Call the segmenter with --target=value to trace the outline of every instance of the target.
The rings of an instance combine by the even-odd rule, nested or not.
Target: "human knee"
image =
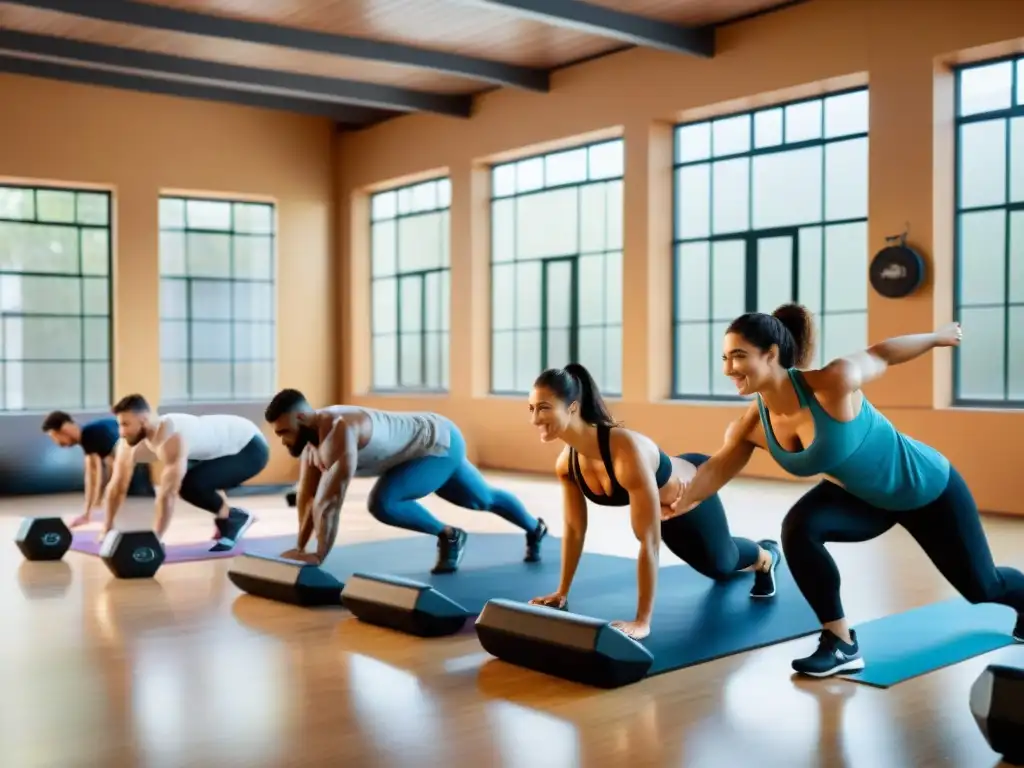
[[[962,585],[959,590],[962,596],[971,604],[981,604],[995,602],[1002,591],[1001,584],[998,576],[993,576],[992,579],[974,581],[965,585]]]
[[[389,493],[378,488],[374,488],[371,492],[368,499],[368,510],[375,519],[382,523],[392,525],[398,520],[393,511],[393,503]]]
[[[795,507],[787,514],[782,523],[781,530],[781,544],[788,557],[790,552],[821,541],[821,536],[818,527],[814,524],[813,519],[804,508]]]

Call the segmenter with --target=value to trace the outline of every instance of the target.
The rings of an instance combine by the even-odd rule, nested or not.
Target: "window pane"
[[[610,326],[605,329],[605,355],[604,380],[599,382],[599,386],[607,395],[620,395],[622,391],[622,332],[620,326]]]
[[[82,406],[86,408],[109,408],[112,402],[111,393],[111,371],[109,362],[85,362],[83,366],[84,390],[84,399]]]
[[[250,322],[233,324],[234,359],[240,362],[263,361],[272,361],[276,358],[274,354],[275,344],[275,327],[272,323]]]
[[[272,280],[274,276],[273,261],[273,239],[269,237],[255,236],[238,236],[234,238],[234,278],[245,279]]]
[[[1012,211],[1010,217],[1009,276],[1010,281],[1009,292],[1009,302],[1014,303],[1024,302],[1024,211]],[[1021,349],[1020,357],[1024,361],[1024,347],[1012,347],[1012,349]]]
[[[372,289],[372,331],[374,335],[395,333],[398,329],[398,291],[397,280],[393,278],[373,280]]]
[[[190,324],[191,360],[213,360],[227,362],[232,359],[232,340],[231,325],[227,323],[217,323],[194,321]]]
[[[1009,340],[1010,358],[1008,364],[1008,399],[1019,401],[1024,400],[1024,307],[1017,306],[1009,308]]]
[[[1012,88],[1012,61],[1003,61],[996,63],[973,67],[961,71],[959,92],[960,116],[966,116],[991,111],[1010,108],[1013,99]]]
[[[14,362],[8,361],[5,366],[7,409],[42,410],[54,408],[76,408],[82,401],[82,365],[78,362]]]
[[[785,108],[785,139],[787,143],[806,141],[822,138],[822,123],[823,117],[821,99],[790,105]]]
[[[827,144],[825,151],[825,220],[841,220],[868,217],[868,140],[864,138]]]
[[[959,240],[959,300],[962,305],[1000,303],[1005,300],[1005,210],[996,210],[961,214]]]
[[[397,347],[397,335],[374,336],[372,348],[373,382],[374,387],[380,389],[394,388],[398,382]]]
[[[375,221],[383,219],[387,219],[395,217],[397,213],[397,192],[393,190],[374,194],[371,198],[371,220]]]
[[[0,219],[33,219],[35,214],[34,190],[26,188],[0,187]]]
[[[780,305],[793,300],[793,239],[787,235],[779,237],[767,237],[759,239],[757,245],[757,311],[769,314]]]
[[[545,158],[545,178],[547,186],[556,186],[566,184],[584,182],[587,177],[587,150],[582,148],[551,154]]]
[[[236,282],[224,284],[232,288],[231,306],[235,320],[261,320],[266,321],[274,319],[274,286],[267,282]]]
[[[83,339],[84,343],[83,356],[85,360],[101,361],[110,359],[110,340],[111,326],[108,318],[83,318]]]
[[[515,194],[516,177],[515,164],[511,163],[499,166],[495,166],[492,170],[492,195],[496,197],[501,197]]]
[[[75,193],[70,191],[44,190],[38,190],[36,197],[36,207],[37,218],[41,221],[57,223],[74,223],[76,220]]]
[[[186,362],[189,358],[188,333],[188,323],[177,321],[161,321],[160,326],[160,344],[161,358],[165,360]]]
[[[1005,309],[1001,307],[989,308],[965,308],[960,311],[960,320],[966,332],[959,348],[958,358],[960,379],[959,396],[965,399],[990,400],[1000,400],[1004,399],[1005,363]]]
[[[233,387],[232,364],[228,362],[194,362],[191,366],[191,396],[193,400],[230,400],[233,396]]]
[[[565,329],[548,327],[544,333],[546,343],[545,358],[542,363],[543,368],[560,367],[566,366],[573,356],[570,347],[571,339],[569,330]],[[581,339],[585,329],[580,329]]]
[[[515,211],[516,201],[513,197],[494,201],[492,206],[491,229],[492,251],[492,263],[513,261],[515,257]]]
[[[678,162],[682,163],[703,160],[711,157],[711,122],[705,122],[678,127],[676,133],[676,157]]]
[[[783,142],[783,111],[780,107],[756,113],[754,122],[755,138],[755,148],[762,148],[776,146]]]
[[[186,201],[186,223],[188,228],[194,230],[230,230],[232,226],[232,208],[231,203],[222,201],[202,200],[191,199]]]
[[[544,184],[544,166],[542,158],[538,157],[519,161],[516,165],[516,192],[521,193],[533,191],[541,189]]]
[[[91,278],[83,278],[80,287],[82,295],[81,305],[83,313],[93,315],[110,315],[109,283],[107,279]],[[79,302],[76,298],[74,303],[77,307]]]
[[[441,342],[443,334],[437,333],[426,333],[424,337],[424,357],[423,361],[425,373],[423,384],[427,388],[438,389],[442,387],[442,380],[441,371],[444,361],[441,356]]]
[[[81,233],[82,265],[83,274],[106,275],[110,273],[110,259],[111,255],[108,229],[84,229]]]
[[[267,397],[274,392],[274,363],[267,361],[261,362],[235,362],[233,368],[234,398],[248,398],[255,399]]]
[[[1002,119],[962,125],[960,129],[960,206],[965,208],[998,205],[1006,202],[1006,174],[1007,170],[1006,143],[1007,120]]]
[[[400,369],[400,385],[404,387],[417,387],[422,385],[423,379],[423,336],[419,333],[402,333],[400,337],[400,358],[401,362]]]
[[[527,262],[516,264],[516,311],[515,328],[520,329],[537,329],[541,327],[542,269],[541,262]]]
[[[606,288],[605,293],[605,322],[612,324],[622,324],[622,252],[612,252],[605,255]]]
[[[227,278],[231,277],[231,263],[232,239],[230,235],[188,232],[186,235],[187,267],[188,274],[193,277],[220,277]]]
[[[754,157],[753,163],[753,228],[760,229],[814,223],[821,220],[822,204],[822,148],[818,146],[804,149]]]
[[[273,206],[262,204],[234,203],[234,229],[236,233],[269,234],[273,233]]]
[[[868,346],[867,339],[868,333],[866,312],[857,312],[840,314],[825,314],[821,319],[821,337],[819,341],[823,362],[827,363],[838,358],[852,354],[864,349]]]
[[[450,310],[451,306],[450,293],[450,272],[446,269],[441,275],[441,329],[447,332],[450,328]]]
[[[422,299],[423,283],[421,276],[412,276],[400,278],[400,296],[399,300],[400,322],[400,330],[404,333],[423,330],[423,303]],[[404,340],[403,342],[403,360],[404,358]]]
[[[515,378],[514,387],[515,391],[526,392],[531,388],[534,380],[544,367],[541,358],[541,331],[520,331],[515,334]]]
[[[683,239],[705,237],[710,234],[711,214],[711,174],[709,165],[683,166],[677,170],[676,188],[677,192],[676,224],[678,238]]]
[[[232,282],[225,280],[193,280],[189,282],[190,288],[191,316],[192,320],[230,319],[232,315]]]
[[[708,323],[683,323],[677,329],[675,357],[676,363],[676,386],[679,393],[685,395],[709,395],[710,375],[710,366],[713,357],[720,354],[720,349],[711,350]]]
[[[710,290],[711,282],[710,245],[706,242],[682,244],[678,246],[676,275],[677,285],[677,321],[693,320],[706,321],[710,316]]]
[[[45,277],[10,275],[2,275],[0,279],[0,311],[7,313],[46,314],[60,314],[77,315],[82,313],[82,293],[83,287],[81,281],[71,277]],[[105,289],[107,280],[98,281]],[[105,305],[100,312],[105,314],[107,310]]]
[[[442,228],[440,224],[442,213],[430,213],[399,219],[398,248],[399,271],[405,272],[444,267],[447,262],[442,240]]]
[[[858,310],[867,311],[867,224],[863,222],[825,227],[825,275],[824,304],[826,312]]]
[[[188,400],[188,363],[168,360],[166,352],[162,350],[162,355],[166,358],[161,361],[161,399],[164,403],[169,402],[180,402]]]
[[[712,184],[713,192],[713,234],[723,234],[749,229],[750,174],[749,157],[714,163]]]
[[[608,197],[605,184],[592,184],[580,188],[579,229],[580,244],[579,249],[581,253],[604,251],[608,246],[608,228],[607,224],[608,214],[606,206]]]
[[[606,378],[604,362],[605,356],[605,333],[603,327],[579,329],[579,352],[576,356],[577,361],[588,369],[603,392],[605,388],[602,384]],[[559,359],[568,362],[569,354],[567,349]],[[565,365],[564,361],[561,365]]]
[[[77,223],[106,227],[110,222],[110,197],[105,193],[77,193]]]
[[[1010,119],[1010,129],[1011,133],[1010,146],[1010,202],[1019,202],[1024,201],[1024,118],[1017,118]]]
[[[578,264],[578,320],[581,326],[599,324],[603,322],[606,303],[606,289],[604,263],[604,256],[597,255],[580,257]],[[571,306],[564,306],[561,310],[564,317],[564,327],[569,327]],[[553,324],[550,307],[548,321],[551,326]],[[549,273],[549,287],[551,278]]]
[[[606,205],[606,217],[607,233],[606,248],[614,250],[621,250],[623,246],[623,220],[624,216],[623,199],[623,180],[608,182],[605,186],[607,196]]]
[[[520,260],[573,254],[578,251],[579,222],[577,209],[578,191],[574,188],[562,188],[518,198],[518,206],[516,216],[516,258]]]
[[[4,331],[4,355],[9,360],[20,359],[77,361],[83,358],[82,322],[78,317],[5,317],[3,321]]]
[[[730,321],[715,322],[711,324],[711,338],[709,342],[709,359],[708,366],[710,374],[711,394],[717,397],[736,397],[736,391],[735,384],[724,374],[721,362],[722,347],[726,330]]]
[[[160,274],[167,276],[187,276],[187,269],[185,253],[185,236],[183,232],[169,232],[165,231],[160,233],[159,240],[160,260]]]
[[[515,331],[496,331],[492,334],[491,353],[491,389],[496,392],[511,392],[515,390]]]
[[[517,266],[513,264],[506,265],[496,265],[492,267],[492,299],[491,303],[492,329],[496,331],[515,329],[515,274]]]
[[[7,271],[19,271],[53,273],[74,275],[79,273],[78,228],[71,226],[49,225],[0,221],[0,269]]]
[[[799,279],[797,300],[813,313],[819,313],[822,307],[823,295],[823,232],[821,227],[810,227],[799,230],[799,272]]]
[[[712,299],[711,310],[713,318],[729,322],[745,312],[746,270],[746,241],[742,240],[713,242],[712,247],[711,291]]]
[[[854,92],[833,96],[826,98],[824,107],[825,137],[832,138],[841,136],[868,132],[869,102],[867,89]]]
[[[740,115],[732,117],[715,120],[712,126],[712,143],[714,156],[718,157],[746,152],[750,150],[751,128],[751,115]]]
[[[589,176],[591,180],[621,177],[624,173],[624,143],[621,139],[608,142],[589,147]],[[546,185],[553,186],[549,180]]]
[[[441,272],[432,272],[424,275],[424,329],[428,331],[439,331],[442,327],[442,299]]]
[[[162,229],[183,229],[186,227],[185,218],[185,207],[184,200],[176,198],[161,198],[158,207],[159,227]]]
[[[567,261],[547,262],[546,287],[546,328],[569,329],[572,323],[572,303],[571,299],[572,277],[572,263]]]

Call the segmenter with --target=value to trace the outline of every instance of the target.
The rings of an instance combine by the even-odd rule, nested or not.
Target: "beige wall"
[[[720,30],[718,57],[708,61],[645,50],[632,50],[556,73],[551,94],[498,91],[483,97],[469,122],[418,114],[341,138],[338,161],[341,274],[339,280],[342,390],[347,401],[387,408],[431,408],[454,417],[466,433],[472,455],[485,466],[550,472],[557,448],[538,445],[523,399],[488,396],[489,299],[486,162],[499,155],[590,134],[622,133],[626,138],[623,397],[613,404],[617,416],[673,451],[713,451],[740,407],[669,402],[671,325],[671,123],[683,116],[725,111],[857,83],[870,83],[869,242],[873,252],[910,222],[914,244],[930,257],[931,282],[910,300],[892,301],[869,295],[869,339],[927,330],[952,317],[952,81],[947,64],[959,57],[1005,53],[1020,46],[1002,42],[1024,36],[1024,4],[999,0],[817,0]],[[452,289],[450,395],[433,397],[385,397],[369,394],[369,259],[366,188],[445,169],[452,175]],[[982,508],[1024,514],[1021,472],[1012,447],[1024,427],[1024,414],[1014,411],[949,409],[951,358],[945,351],[893,370],[868,393],[900,429],[943,450],[968,479]],[[784,477],[767,456],[759,455],[748,468],[753,475]]]
[[[99,186],[114,193],[113,352],[115,397],[138,390],[156,403],[160,398],[159,349],[158,198],[162,191],[253,197],[276,202],[278,215],[277,276],[277,342],[278,384],[302,388],[317,402],[336,397],[336,325],[333,309],[337,276],[334,267],[334,130],[329,120],[183,99],[0,75],[0,104],[4,105],[0,129],[0,178],[10,181]],[[283,482],[295,477],[295,464],[280,447],[275,447],[269,467],[254,482]]]

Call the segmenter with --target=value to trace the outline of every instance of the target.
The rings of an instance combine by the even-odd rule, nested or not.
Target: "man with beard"
[[[73,528],[90,523],[92,511],[100,505],[106,484],[115,447],[119,440],[119,429],[116,419],[109,417],[92,421],[79,425],[69,413],[57,410],[47,414],[42,424],[42,431],[47,434],[54,443],[63,448],[80,446],[84,455],[84,478],[85,504],[83,514],[73,520],[69,527]]]
[[[256,424],[242,417],[231,415],[194,416],[189,414],[173,413],[160,416],[153,412],[142,395],[132,394],[121,399],[111,410],[117,419],[121,438],[114,457],[113,470],[107,493],[107,513],[101,537],[111,530],[117,512],[124,500],[135,463],[161,461],[163,468],[156,492],[156,512],[155,533],[162,539],[170,523],[175,501],[178,496],[187,502],[214,515],[219,537],[212,552],[231,550],[254,520],[250,513],[230,506],[223,491],[239,486],[262,471],[269,461],[269,446]]]
[[[436,537],[438,554],[432,573],[455,573],[463,556],[468,533],[441,522],[417,500],[432,494],[463,508],[493,512],[526,532],[525,562],[540,561],[540,544],[548,530],[543,520],[532,518],[518,497],[489,485],[474,465],[467,460],[465,440],[457,426],[442,415],[426,412],[395,412],[341,405],[314,410],[300,391],[286,388],[276,395],[266,409],[265,418],[293,456],[302,460],[297,491],[299,530],[296,548],[281,556],[320,565],[334,546],[343,500],[353,477],[378,477],[368,501],[369,512],[383,523]],[[314,530],[317,535],[317,553],[304,552]]]

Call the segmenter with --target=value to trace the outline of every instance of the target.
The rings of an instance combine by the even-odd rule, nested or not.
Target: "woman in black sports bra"
[[[539,429],[544,443],[560,439],[567,444],[556,461],[556,472],[563,486],[565,530],[562,541],[562,569],[558,592],[533,599],[531,603],[563,608],[582,552],[587,521],[586,499],[603,506],[629,506],[633,529],[641,544],[636,620],[612,622],[615,627],[636,640],[649,635],[661,540],[674,554],[702,574],[719,582],[741,571],[756,571],[751,597],[768,598],[775,594],[775,570],[782,552],[774,541],[758,542],[731,536],[721,499],[715,494],[687,513],[663,522],[661,508],[670,506],[680,494],[683,482],[689,482],[708,457],[699,453],[670,457],[646,436],[617,426],[587,369],[574,362],[563,369],[547,369],[536,379],[530,399],[532,422]]]

